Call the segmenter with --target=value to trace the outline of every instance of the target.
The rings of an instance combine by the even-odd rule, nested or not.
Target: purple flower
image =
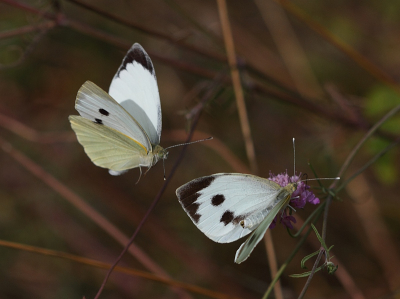
[[[301,174],[299,176],[295,175],[291,177],[286,173],[275,175],[271,173],[268,179],[277,183],[281,186],[284,187],[290,183],[298,182],[297,189],[293,192],[292,197],[289,204],[292,208],[297,209],[302,209],[308,203],[315,204],[319,204],[320,200],[310,191],[309,192],[310,187],[304,182],[299,182]],[[291,215],[286,215],[286,212],[277,215],[272,223],[271,222],[270,228],[274,228],[276,226],[277,218],[280,218],[280,223],[289,228],[293,229],[292,222],[296,224],[296,219]]]
[[[283,215],[281,218],[281,222],[282,224],[290,229],[293,229],[293,226],[291,222],[296,223],[296,218],[295,220],[294,216],[290,215]]]

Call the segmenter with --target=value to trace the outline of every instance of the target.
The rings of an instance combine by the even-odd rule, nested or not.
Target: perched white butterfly
[[[78,92],[75,104],[75,108],[81,116],[69,116],[70,123],[77,136],[79,143],[83,146],[86,153],[95,165],[109,169],[110,174],[117,175],[131,168],[144,166],[150,168],[161,159],[166,159],[168,154],[166,150],[159,145],[161,133],[161,107],[155,71],[151,59],[139,43],[135,43],[127,53],[111,83],[108,94],[92,82],[88,81],[84,83]]]
[[[242,244],[236,254],[235,262],[240,263],[247,259],[254,248],[260,241],[279,211],[288,205],[292,194],[297,189],[297,183],[291,183],[284,187],[272,181],[252,175],[232,173],[221,173],[195,179],[177,189],[176,194],[182,206],[197,227],[208,237],[212,240],[219,243],[230,243],[253,232],[249,238]]]
[[[235,262],[240,263],[246,260],[256,246],[261,240],[277,214],[288,206],[293,194],[296,190],[301,181],[289,182],[284,188],[274,181],[247,174],[229,173],[221,173],[195,179],[177,189],[176,194],[183,208],[197,227],[208,237],[212,240],[219,243],[230,243],[251,233],[247,240],[240,247],[236,253]]]

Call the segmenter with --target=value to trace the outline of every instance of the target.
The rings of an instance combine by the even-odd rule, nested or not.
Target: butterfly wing
[[[240,225],[240,221],[251,215],[264,209],[273,203],[277,195],[282,188],[276,183],[256,176],[243,174],[229,174],[217,174],[196,179],[182,186],[175,191],[182,206],[197,227],[208,237],[214,241],[221,243],[225,243],[232,242],[248,234],[257,227],[245,228]]]
[[[77,136],[79,143],[83,146],[86,153],[95,165],[115,171],[119,172],[128,169],[140,166],[147,166],[142,157],[147,155],[146,149],[134,140],[114,129],[101,124],[93,122],[85,118],[78,116],[69,116],[70,123]]]
[[[160,100],[155,72],[151,59],[143,48],[136,42],[128,52],[112,81],[109,90],[109,94],[123,107],[124,107],[141,126],[149,137],[151,144],[156,145],[160,144],[161,128],[161,109]]]
[[[97,85],[89,81],[86,81],[79,90],[75,104],[75,108],[81,116],[89,120],[106,126],[118,131],[134,140],[148,152],[152,150],[152,147],[148,136],[140,125],[125,109]]]
[[[235,257],[235,262],[239,264],[247,259],[255,247],[261,240],[264,236],[267,230],[275,217],[279,212],[287,203],[287,202],[283,200],[277,203],[268,215],[266,217],[252,233],[247,240],[243,243],[241,245],[237,251]]]

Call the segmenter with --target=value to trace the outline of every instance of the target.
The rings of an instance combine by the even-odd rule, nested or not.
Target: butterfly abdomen
[[[276,204],[275,202],[274,205],[271,205],[264,209],[254,214],[250,215],[241,221],[240,224],[243,228],[253,229],[261,223],[270,212]]]

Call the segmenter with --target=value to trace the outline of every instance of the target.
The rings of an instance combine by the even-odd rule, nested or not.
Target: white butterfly
[[[277,214],[289,204],[292,194],[297,188],[297,183],[290,183],[284,187],[270,180],[264,179],[253,175],[232,173],[222,173],[203,177],[193,180],[177,189],[176,194],[182,206],[197,227],[208,237],[212,240],[219,243],[229,243],[247,235],[252,232],[248,239],[240,246],[236,253],[235,262],[240,263],[246,260],[255,247],[261,240]]]
[[[83,146],[86,153],[95,165],[109,169],[110,174],[117,175],[131,168],[144,166],[150,168],[161,159],[166,159],[168,154],[166,150],[159,145],[161,133],[161,107],[155,71],[151,59],[139,43],[135,43],[127,53],[111,83],[108,94],[92,82],[88,81],[84,83],[78,92],[75,104],[75,108],[81,116],[69,116],[70,123],[77,136],[79,143]]]

